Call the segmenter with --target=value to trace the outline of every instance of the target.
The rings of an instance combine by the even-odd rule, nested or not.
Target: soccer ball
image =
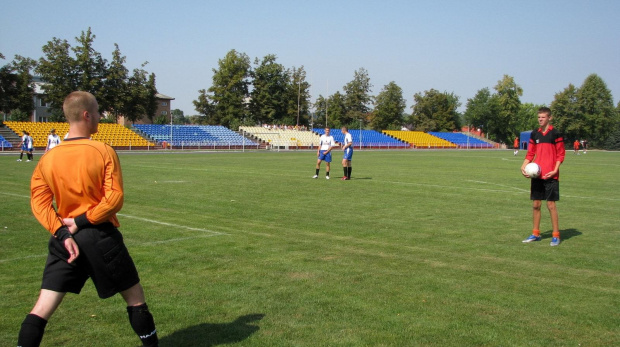
[[[524,169],[525,173],[531,178],[537,178],[539,177],[541,173],[541,169],[539,165],[535,163],[530,163],[526,165]]]

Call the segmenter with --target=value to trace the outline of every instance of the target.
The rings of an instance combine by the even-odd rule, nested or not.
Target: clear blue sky
[[[620,97],[620,0],[511,1],[464,0],[436,1],[233,1],[136,1],[40,1],[3,1],[0,15],[0,51],[7,59],[0,62],[5,65],[17,54],[35,59],[42,57],[41,47],[54,37],[65,39],[75,46],[75,38],[90,27],[96,36],[95,48],[109,61],[116,42],[127,59],[126,67],[131,71],[147,60],[147,70],[156,74],[158,91],[175,98],[171,107],[181,109],[188,115],[196,114],[192,103],[198,96],[198,90],[210,87],[217,63],[231,48],[247,54],[252,60],[274,53],[286,68],[305,66],[312,87],[313,101],[320,94],[332,94],[353,79],[354,71],[362,67],[368,70],[375,96],[392,80],[403,89],[408,113],[413,102],[413,94],[431,89],[452,92],[459,96],[463,106],[482,88],[493,88],[504,74],[512,75],[524,91],[521,101],[549,105],[556,94],[572,83],[579,87],[589,74],[596,73],[605,81],[617,104]]]

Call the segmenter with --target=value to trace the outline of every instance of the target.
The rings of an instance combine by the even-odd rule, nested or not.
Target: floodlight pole
[[[359,142],[359,147],[361,151],[362,145],[362,120],[361,118],[359,119],[360,125]]]
[[[299,125],[300,107],[300,91],[301,79],[299,79],[298,88],[298,102],[297,119],[297,130],[299,130]]]

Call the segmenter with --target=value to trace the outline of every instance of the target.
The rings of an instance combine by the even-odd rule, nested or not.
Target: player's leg
[[[322,161],[321,159],[317,159],[317,162],[315,168],[315,176],[314,174],[313,178],[317,178],[320,170],[320,166]]]
[[[533,200],[533,226],[532,233],[529,237],[521,242],[527,243],[535,241],[541,241],[540,232],[541,209],[542,201],[540,200]]]
[[[348,160],[345,158],[344,157],[342,161],[343,173],[343,178],[341,179],[345,180],[348,176]]]
[[[140,283],[139,283],[121,292],[121,295],[127,304],[127,311],[130,323],[135,332],[141,340],[144,346],[158,346],[158,340],[157,333],[153,317],[149,310],[145,301],[145,297],[143,289]]]
[[[26,317],[22,323],[18,338],[18,346],[26,347],[27,346],[39,346],[41,342],[47,322],[58,307],[62,301],[66,293],[62,293],[44,289],[42,289],[38,299],[33,309]]]
[[[329,179],[330,175],[330,162],[326,161],[326,178]]]

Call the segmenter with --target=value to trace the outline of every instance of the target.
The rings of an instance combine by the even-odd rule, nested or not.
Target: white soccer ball
[[[541,173],[541,169],[539,165],[535,163],[530,163],[526,165],[524,169],[525,173],[531,178],[537,178],[539,177]]]

